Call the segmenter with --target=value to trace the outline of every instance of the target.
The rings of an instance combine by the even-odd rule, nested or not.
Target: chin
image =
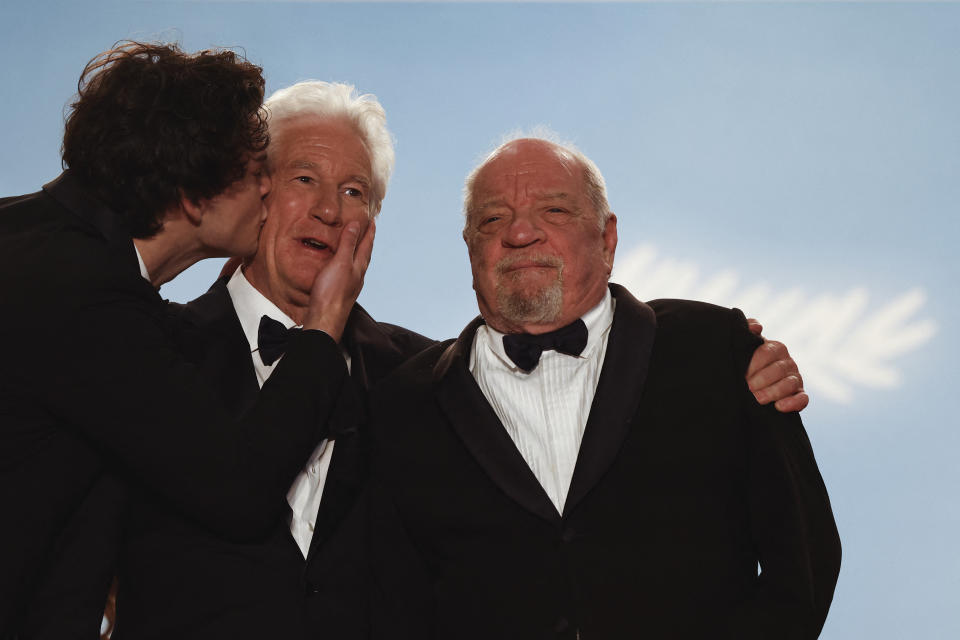
[[[535,287],[498,287],[497,294],[497,300],[501,315],[514,325],[535,324],[552,324],[560,317],[563,306],[563,293],[561,285],[557,280],[547,286]]]

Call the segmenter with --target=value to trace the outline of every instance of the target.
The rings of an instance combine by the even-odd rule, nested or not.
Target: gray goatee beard
[[[540,255],[514,256],[501,259],[495,267],[498,276],[496,288],[497,299],[501,314],[505,320],[515,325],[530,324],[549,324],[555,322],[561,314],[563,298],[563,260],[556,256]],[[556,278],[547,284],[533,288],[523,282],[526,275],[522,270],[508,272],[509,268],[520,261],[533,261],[545,267],[552,267],[556,269]]]

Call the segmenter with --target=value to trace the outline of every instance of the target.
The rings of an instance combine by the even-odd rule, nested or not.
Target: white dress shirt
[[[135,243],[133,243],[135,252],[138,262],[141,276],[150,283],[150,277],[148,272],[144,261]]]
[[[578,358],[551,350],[544,351],[536,368],[529,373],[525,373],[511,361],[504,351],[503,334],[485,325],[479,326],[473,342],[470,361],[470,370],[483,393],[520,452],[558,511],[562,513],[605,355],[609,331],[613,321],[614,301],[608,289],[603,300],[582,317],[588,331],[587,346]]]
[[[324,439],[318,445],[288,491],[287,500],[291,509],[290,530],[302,553],[306,559],[312,538],[323,489],[333,454],[334,442]],[[227,283],[227,289],[249,345],[258,383],[262,387],[282,357],[270,365],[264,364],[258,352],[258,336],[260,320],[264,314],[290,328],[297,324],[249,283],[239,267]],[[349,371],[350,357],[344,352]]]

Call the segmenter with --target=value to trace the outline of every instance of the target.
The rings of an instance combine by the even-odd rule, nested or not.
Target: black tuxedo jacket
[[[235,539],[260,539],[282,515],[282,497],[321,436],[321,426],[335,405],[348,372],[335,342],[321,332],[302,332],[252,408],[241,418],[230,416],[207,390],[211,383],[180,357],[164,302],[141,276],[130,236],[120,228],[116,215],[90,196],[68,171],[36,194],[0,200],[0,327],[5,338],[5,366],[0,368],[0,507],[8,524],[0,532],[0,638],[11,634],[60,544],[58,538],[82,504],[106,465],[141,484],[201,524]]]
[[[285,518],[280,518],[261,540],[231,541],[181,515],[161,498],[109,476],[100,480],[64,537],[68,541],[53,570],[49,572],[30,611],[24,637],[56,640],[91,637],[98,627],[110,578],[118,572],[118,617],[113,640],[157,638],[241,639],[327,637],[366,638],[367,622],[364,575],[363,519],[355,504],[366,477],[369,457],[366,421],[367,389],[408,358],[434,342],[394,325],[376,322],[357,304],[346,325],[344,344],[351,355],[351,375],[327,424],[336,441],[306,561],[291,535]],[[178,340],[187,358],[194,363],[200,375],[213,381],[212,396],[232,414],[241,415],[256,402],[259,390],[247,340],[237,317],[223,278],[202,296],[186,305],[174,305]]]
[[[742,376],[756,344],[740,312],[676,299],[641,304],[620,287],[611,285],[617,305],[604,362],[563,513],[558,513],[487,402],[467,367],[478,318],[456,340],[433,347],[403,366],[380,387],[374,402],[374,464],[370,509],[370,539],[374,577],[374,638],[620,639],[624,638],[783,639],[816,637],[822,627],[838,575],[840,546],[828,498],[799,417],[755,404]]]
[[[114,639],[217,638],[236,639],[328,637],[342,639],[366,637],[366,611],[364,594],[363,519],[354,508],[369,467],[366,419],[367,389],[413,355],[434,342],[397,326],[376,322],[357,304],[348,321],[343,342],[351,356],[351,378],[328,424],[337,435],[307,561],[290,534],[286,518],[280,520],[265,539],[251,543],[230,542],[184,519],[162,502],[143,497],[130,502],[125,519],[119,577],[118,625]],[[217,380],[215,391],[218,401],[238,414],[255,401],[259,390],[247,342],[226,288],[225,278],[204,295],[185,306],[180,316],[191,336],[187,346],[202,373]]]

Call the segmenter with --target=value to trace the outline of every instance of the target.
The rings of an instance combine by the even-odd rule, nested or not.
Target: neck
[[[246,264],[243,268],[243,274],[248,283],[298,325],[303,325],[307,312],[308,294],[304,294],[307,300],[302,304],[272,287],[269,278],[262,278],[258,277],[261,271],[254,268],[249,268]]]
[[[166,221],[162,230],[152,237],[143,239],[134,239],[134,243],[144,262],[152,285],[157,288],[176,277],[180,273],[200,260],[212,256],[197,240],[195,230],[189,225],[185,225],[178,220]]]

